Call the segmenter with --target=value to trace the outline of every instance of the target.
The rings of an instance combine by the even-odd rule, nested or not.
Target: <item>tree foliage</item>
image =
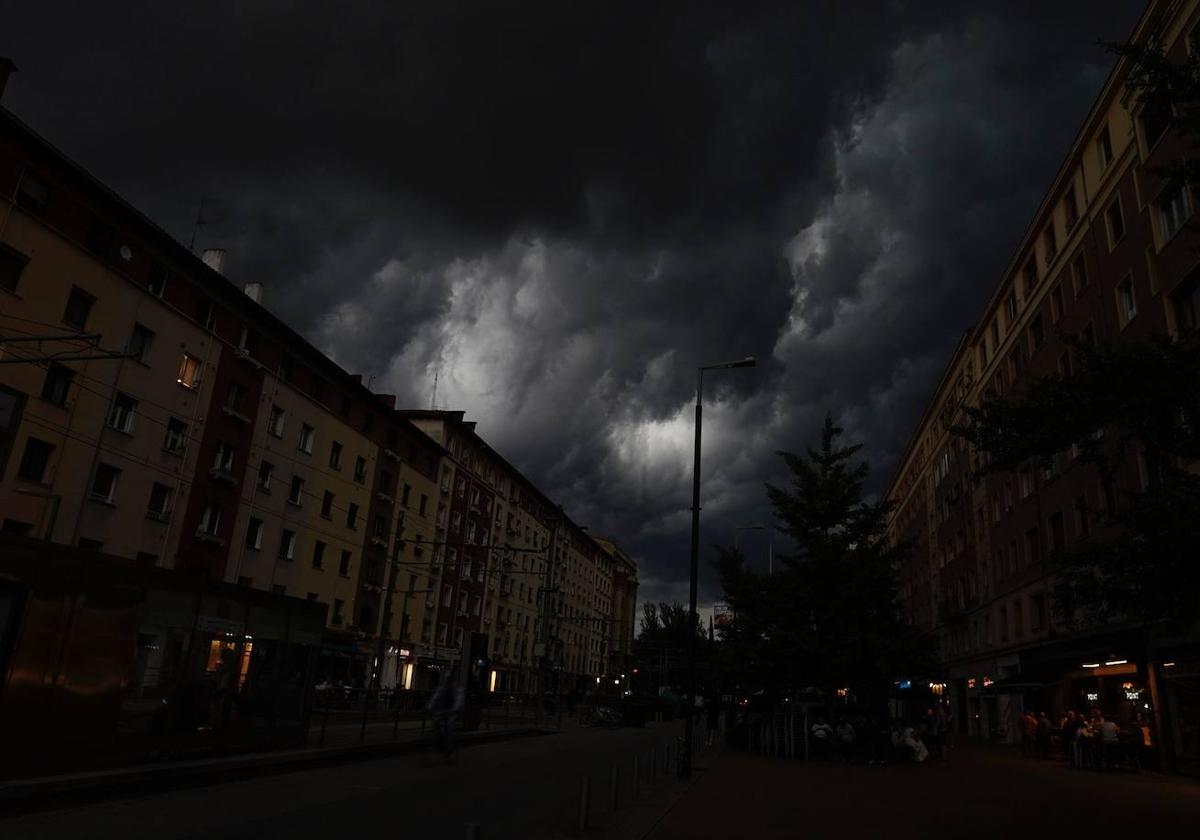
[[[695,621],[689,622],[689,607],[677,602],[670,603],[662,602],[656,604],[649,602],[642,605],[642,613],[639,641],[675,644],[681,648],[686,645],[688,637],[688,626],[690,622],[698,638],[702,633],[698,615]]]
[[[779,523],[779,530],[791,538],[796,550],[780,557],[775,573],[770,577],[752,571],[738,550],[720,547],[716,567],[735,620],[723,633],[732,661],[740,663],[742,681],[778,690],[794,690],[811,686],[830,692],[845,685],[881,701],[892,678],[903,669],[922,666],[914,633],[900,622],[896,608],[893,570],[910,552],[908,544],[890,545],[885,535],[890,504],[865,500],[864,485],[869,466],[854,461],[861,445],[840,446],[838,440],[843,431],[827,416],[818,449],[809,448],[804,455],[779,452],[792,476],[788,487],[767,486],[767,494]]]
[[[1042,465],[1073,450],[1094,468],[1112,504],[1098,504],[1085,513],[1099,524],[1099,533],[1081,549],[1059,551],[1055,596],[1059,615],[1068,622],[1108,622],[1116,618],[1163,619],[1187,627],[1200,616],[1200,565],[1196,561],[1200,547],[1200,478],[1187,467],[1200,456],[1200,343],[1193,335],[1177,342],[1159,338],[1143,342],[1120,342],[1096,348],[1076,342],[1074,372],[1040,378],[1005,397],[986,399],[980,406],[965,408],[969,421],[953,430],[987,455],[984,473]],[[1116,492],[1120,470],[1131,471],[1131,461],[1140,456],[1146,479],[1145,489]]]

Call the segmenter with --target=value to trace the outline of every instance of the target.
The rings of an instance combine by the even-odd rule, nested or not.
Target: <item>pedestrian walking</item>
[[[455,733],[465,700],[465,691],[462,687],[454,685],[454,676],[452,667],[443,668],[438,685],[430,699],[427,707],[433,723],[433,737],[434,747],[440,752],[445,763],[453,763],[453,755],[455,744]]]

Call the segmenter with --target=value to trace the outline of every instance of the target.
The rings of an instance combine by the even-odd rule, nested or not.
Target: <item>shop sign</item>
[[[197,626],[200,631],[208,633],[220,633],[236,635],[243,635],[245,626],[244,620],[239,619],[201,615],[197,622]]]

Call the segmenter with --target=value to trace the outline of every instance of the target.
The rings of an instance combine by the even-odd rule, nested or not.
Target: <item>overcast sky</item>
[[[576,519],[623,544],[642,564],[643,598],[686,599],[695,367],[754,354],[760,367],[715,375],[706,384],[703,543],[732,542],[735,525],[771,521],[762,483],[781,479],[776,450],[802,448],[830,411],[866,449],[876,491],[885,485],[956,342],[986,299],[1112,65],[1096,40],[1124,40],[1144,7],[1142,0],[791,2],[455,2],[348,4],[212,1],[192,4],[154,2],[21,4],[5,10],[0,50],[19,64],[3,104],[186,243],[200,198],[216,199],[196,246],[227,248],[230,280],[265,284],[265,304],[352,372],[362,373],[405,406],[429,407],[438,373],[437,406],[465,410],[482,435]],[[744,534],[741,546],[765,562],[765,535]],[[715,598],[715,576],[705,571],[702,602]]]

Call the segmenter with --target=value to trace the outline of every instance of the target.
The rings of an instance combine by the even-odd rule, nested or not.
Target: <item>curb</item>
[[[0,810],[5,816],[53,808],[68,798],[71,804],[116,797],[131,793],[140,795],[188,787],[200,787],[253,777],[285,773],[317,766],[339,764],[422,752],[429,742],[426,738],[361,745],[300,749],[177,762],[151,764],[127,768],[21,779],[0,783]],[[529,728],[459,733],[458,744],[462,749],[477,744],[553,734],[554,730]]]

